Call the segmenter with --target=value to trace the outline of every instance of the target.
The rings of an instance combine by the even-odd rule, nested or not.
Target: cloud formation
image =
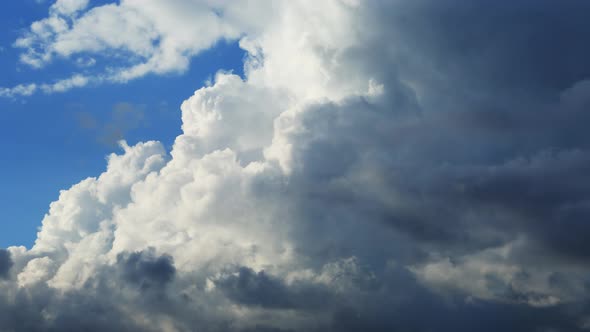
[[[220,71],[212,84],[199,89],[182,104],[182,132],[169,153],[156,141],[121,146],[124,153],[111,155],[105,172],[62,191],[58,201],[52,203],[33,248],[11,247],[0,261],[0,324],[5,330],[175,331],[582,331],[590,329],[588,218],[590,211],[590,138],[585,126],[590,98],[590,47],[580,44],[590,28],[584,14],[590,9],[586,2],[522,1],[512,7],[490,2],[430,1],[353,1],[349,0],[262,2],[157,1],[143,2],[129,0],[84,11],[87,1],[55,2],[46,21],[18,42],[26,51],[23,61],[42,67],[56,56],[71,57],[80,52],[104,52],[115,49],[131,52],[144,61],[114,72],[120,79],[184,69],[190,57],[222,38],[236,38],[247,53],[245,79]],[[120,26],[123,35],[99,30]],[[65,15],[74,23],[60,23]],[[85,45],[86,33],[95,37]]]
[[[10,252],[7,251],[3,249],[0,249],[0,278],[8,278],[10,270],[13,264],[13,262],[11,258]]]
[[[43,68],[58,59],[70,59],[82,67],[95,67],[97,60],[89,55],[101,57],[96,70],[85,70],[89,74],[74,73],[69,77],[59,79],[51,83],[36,83],[44,93],[58,93],[92,84],[113,83],[122,83],[151,74],[182,73],[188,69],[191,58],[222,40],[236,40],[245,34],[258,34],[283,4],[269,5],[263,1],[242,0],[238,1],[146,1],[127,0],[89,8],[89,0],[59,0],[50,6],[48,17],[32,23],[29,30],[16,40],[13,46],[22,50],[20,62],[33,68]],[[10,88],[3,88],[0,93],[3,97],[27,96],[37,91],[22,90],[30,85],[25,84]]]

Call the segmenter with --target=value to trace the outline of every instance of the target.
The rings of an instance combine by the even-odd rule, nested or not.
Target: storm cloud
[[[13,264],[13,262],[11,258],[10,252],[4,249],[0,249],[0,278],[4,278],[5,279],[9,277],[9,273],[11,268]]]
[[[87,10],[85,1],[65,12],[66,1],[57,1],[44,25],[52,34],[29,31],[21,40],[24,60],[41,67],[58,55],[66,59],[84,52],[129,52],[146,61],[120,71],[136,78],[147,73],[161,74],[187,67],[189,58],[218,39],[234,39],[246,52],[244,77],[220,71],[211,84],[201,88],[181,104],[182,130],[170,152],[156,141],[122,145],[123,153],[109,156],[106,172],[83,181],[62,192],[45,217],[34,248],[12,247],[0,254],[0,329],[10,331],[483,331],[584,331],[590,329],[590,221],[590,132],[586,128],[590,115],[590,46],[584,42],[590,32],[590,3],[583,1],[520,1],[510,4],[491,1],[305,1],[251,2],[245,11],[241,1],[153,1],[139,10],[137,1],[129,0]],[[96,31],[101,50],[74,43],[82,33],[107,18],[135,25],[122,40],[112,40]],[[210,19],[212,32],[203,37],[185,24],[191,16]],[[176,26],[157,13],[184,13]],[[60,18],[67,23],[60,29],[48,24]],[[35,40],[36,48],[29,47],[25,40]],[[137,20],[123,20],[133,12]],[[149,35],[133,34],[146,28]]]

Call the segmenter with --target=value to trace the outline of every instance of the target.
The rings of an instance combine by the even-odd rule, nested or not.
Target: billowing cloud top
[[[30,31],[15,43],[24,50],[22,61],[41,68],[57,57],[71,58],[123,52],[133,55],[129,64],[103,73],[102,80],[125,81],[144,75],[184,70],[191,57],[222,39],[236,39],[247,53],[244,78],[220,71],[211,85],[200,89],[182,104],[182,132],[169,153],[156,141],[122,146],[123,153],[110,155],[105,173],[65,189],[46,215],[33,248],[12,247],[0,252],[0,329],[4,331],[582,331],[590,329],[590,177],[590,132],[586,128],[590,115],[590,48],[585,41],[590,31],[589,1],[522,1],[512,4],[489,1],[356,1],[352,0],[288,1],[127,0],[90,9],[88,1],[58,1],[52,6],[48,18],[33,24]],[[84,76],[61,86],[82,86]]]

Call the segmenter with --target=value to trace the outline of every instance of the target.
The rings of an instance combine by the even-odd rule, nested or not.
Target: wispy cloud
[[[123,66],[114,67],[107,63],[100,67],[103,71],[95,68],[94,74],[87,75],[87,80],[99,83],[122,83],[142,77],[148,74],[163,74],[186,71],[192,57],[223,39],[236,39],[248,32],[255,31],[269,20],[272,9],[265,10],[256,17],[238,15],[242,7],[247,5],[245,1],[225,2],[196,2],[192,3],[155,1],[151,2],[124,1],[119,4],[110,4],[88,8],[90,1],[70,1],[58,1],[51,6],[48,17],[32,23],[29,30],[14,42],[14,47],[22,50],[20,62],[31,67],[39,69],[51,64],[56,58],[72,59],[73,62],[86,67],[94,66],[97,61],[93,58],[76,58],[77,55],[99,54],[103,59],[116,58],[123,52],[127,54],[128,64]],[[82,87],[79,75],[73,74],[71,78],[60,79],[56,84],[35,82],[35,84],[46,87],[42,91],[46,93],[63,92],[75,87]]]
[[[38,88],[36,84],[32,83],[30,84],[22,85],[18,85],[11,88],[1,88],[0,86],[0,97],[5,97],[12,98],[22,96],[30,96],[36,92]]]

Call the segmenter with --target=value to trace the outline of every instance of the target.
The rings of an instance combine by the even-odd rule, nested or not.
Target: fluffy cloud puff
[[[590,28],[582,13],[590,9],[586,2],[574,1],[558,6],[548,1],[524,1],[516,5],[429,1],[397,2],[301,1],[278,2],[270,13],[254,3],[241,13],[229,2],[151,1],[136,12],[176,10],[210,16],[200,5],[216,8],[212,31],[238,39],[248,54],[245,78],[219,72],[213,85],[201,88],[181,105],[183,130],[169,155],[157,141],[123,146],[123,154],[109,156],[106,172],[73,186],[52,203],[33,248],[12,247],[0,255],[0,326],[9,331],[99,330],[132,331],[582,331],[590,327],[588,287],[590,180],[586,171],[590,166],[586,109],[590,101],[588,46],[577,44]],[[146,57],[149,68],[167,70],[167,59],[197,38],[198,25],[190,34],[167,21],[176,16],[137,14],[121,41],[104,40],[100,49],[122,47]],[[57,45],[65,35],[79,32],[56,24],[46,51],[31,54],[45,62],[62,49],[66,57],[78,50]],[[110,10],[120,14],[137,3],[126,1],[79,14],[73,1],[55,16],[72,15],[93,25],[91,16]],[[153,28],[162,39],[155,51],[148,32],[142,41],[131,43],[134,31]],[[195,50],[212,44],[202,41]]]

